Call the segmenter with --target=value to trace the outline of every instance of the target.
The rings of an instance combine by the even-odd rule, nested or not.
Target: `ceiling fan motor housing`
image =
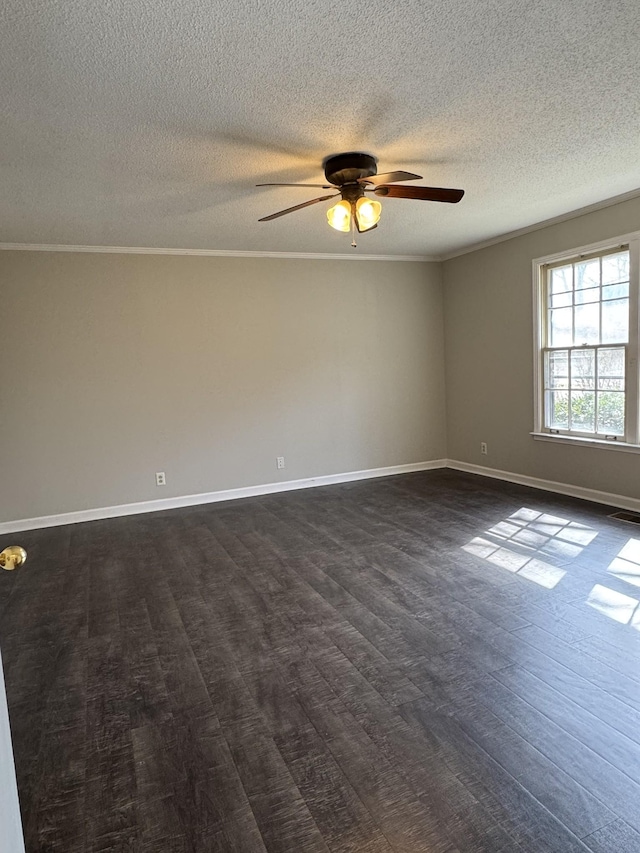
[[[349,184],[356,183],[359,179],[371,177],[377,174],[377,161],[373,156],[358,152],[349,152],[330,157],[324,163],[325,176],[328,182],[339,187]]]

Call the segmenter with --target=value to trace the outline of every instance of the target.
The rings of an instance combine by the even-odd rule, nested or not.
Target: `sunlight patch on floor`
[[[609,565],[607,571],[622,580],[632,585],[640,587],[640,540],[631,538],[618,553],[618,554]]]
[[[565,570],[547,561],[552,560],[565,562],[576,558],[597,536],[597,531],[577,522],[522,507],[506,519],[491,527],[480,536],[474,538],[463,547],[464,551],[534,582],[548,589],[554,588],[566,574]]]
[[[606,616],[620,623],[630,625],[640,631],[640,600],[615,591],[601,585],[595,585],[588,597],[587,604]]]

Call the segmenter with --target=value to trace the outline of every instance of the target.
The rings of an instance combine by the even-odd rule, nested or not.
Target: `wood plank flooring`
[[[640,527],[609,519],[608,508],[453,471],[440,470],[181,510],[29,532],[15,537],[29,549],[29,562],[17,573],[0,573],[0,632],[28,853],[210,853],[587,853],[639,853],[640,841]]]

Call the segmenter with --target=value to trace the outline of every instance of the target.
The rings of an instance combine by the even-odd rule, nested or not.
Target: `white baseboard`
[[[590,501],[636,512],[640,512],[640,500],[629,497],[578,486],[542,479],[449,459],[446,463],[446,467],[460,471],[484,476],[534,488]]]
[[[118,505],[5,522],[0,523],[0,535],[36,529],[166,510],[296,490],[442,468],[449,468],[492,478],[633,511],[640,512],[640,500],[620,495],[528,476],[449,459],[439,459],[430,461],[315,477],[163,499]]]
[[[0,535],[4,534],[102,519],[146,513],[263,495],[281,492],[383,477],[446,467],[447,460],[441,459],[366,470],[328,475],[296,480],[258,485],[206,493],[118,505],[5,522],[0,523]]]

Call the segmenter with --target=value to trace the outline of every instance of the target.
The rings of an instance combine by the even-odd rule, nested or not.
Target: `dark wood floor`
[[[37,531],[17,536],[29,550],[29,562],[17,573],[0,573],[0,628],[27,845],[31,851],[170,853],[265,853],[415,853],[640,852],[640,609],[640,528],[608,518],[604,507],[450,471],[435,471],[176,511]]]

